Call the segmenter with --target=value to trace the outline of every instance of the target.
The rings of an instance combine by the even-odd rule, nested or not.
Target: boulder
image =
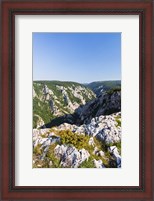
[[[99,151],[100,150],[96,147],[95,146],[93,153],[95,155],[97,155]]]
[[[115,160],[116,160],[117,168],[120,168],[121,166],[121,157],[116,146],[111,146],[109,149],[109,151],[112,155]]]
[[[61,166],[66,168],[69,167],[74,168],[78,168],[80,164],[86,160],[88,160],[88,159],[90,155],[87,150],[83,149],[82,149],[78,151],[75,147],[71,146],[63,145],[57,145],[54,150],[55,156],[59,158],[60,158],[61,162],[60,164]]]
[[[100,151],[99,151],[98,155],[102,157],[106,156],[105,155],[105,154],[102,150]]]
[[[102,160],[98,160],[98,162],[95,158],[93,161],[96,168],[105,168],[105,166],[103,164]]]
[[[92,137],[90,138],[88,144],[89,142],[89,145],[94,147],[95,145],[94,138]]]

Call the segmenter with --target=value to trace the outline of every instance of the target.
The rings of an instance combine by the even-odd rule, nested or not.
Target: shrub
[[[80,167],[94,167],[94,164],[92,162],[93,159],[99,160],[100,159],[102,160],[104,165],[107,167],[109,167],[109,160],[111,156],[110,155],[108,151],[108,149],[105,144],[99,141],[94,137],[93,140],[94,138],[95,147],[99,148],[98,149],[98,151],[104,151],[105,155],[104,157],[99,156],[94,154],[94,147],[90,145],[89,146],[89,141],[90,137],[86,135],[80,135],[69,130],[62,130],[57,132],[59,133],[55,133],[60,136],[61,140],[61,144],[67,144],[72,145],[78,149],[78,150],[83,148],[89,152],[90,156],[89,160],[81,164]]]
[[[87,148],[88,145],[89,147],[88,141],[89,143],[89,136],[81,135],[76,134],[78,133],[73,133],[72,131],[68,130],[62,130],[58,132],[57,135],[59,135],[61,139],[61,143],[64,144],[69,144],[74,146],[78,149]]]
[[[46,157],[50,159],[51,162],[52,160],[52,168],[60,168],[61,167],[60,164],[60,159],[56,157],[55,158],[54,151],[54,150],[57,144],[56,143],[51,145],[50,145],[46,155]]]
[[[120,155],[121,155],[121,141],[117,142],[116,142],[108,144],[108,147],[112,146],[116,146],[118,150]]]
[[[95,168],[94,164],[93,159],[92,157],[89,157],[89,159],[84,161],[85,162],[81,162],[83,163],[78,167],[81,168]]]
[[[42,153],[41,145],[39,143],[38,145],[34,147],[33,152],[36,156],[43,154]]]
[[[109,89],[106,93],[110,95],[111,95],[115,92],[121,92],[121,87],[114,87],[116,88]]]
[[[111,166],[110,162],[112,158],[108,150],[108,147],[111,146],[115,145],[118,149],[120,153],[121,151],[121,142],[115,143],[114,143],[107,145],[105,143],[98,141],[95,137],[93,138],[94,140],[95,147],[94,147],[91,145],[89,145],[89,141],[90,137],[87,135],[80,135],[71,131],[72,130],[57,130],[57,129],[53,127],[50,131],[54,132],[57,136],[59,136],[61,140],[58,144],[63,144],[70,145],[75,147],[79,150],[83,148],[89,152],[90,156],[88,160],[89,161],[85,161],[78,167],[81,168],[93,168],[95,167],[93,161],[94,159],[98,160],[102,160],[102,161],[106,168],[111,167]],[[44,159],[44,163],[42,165],[42,162],[38,160],[38,162],[34,165],[36,166],[41,165],[41,167],[61,168],[60,163],[61,162],[60,159],[55,156],[54,152],[55,146],[56,148],[57,143],[53,143],[55,144],[50,145],[48,150]],[[42,155],[43,151],[41,148],[41,145],[37,145],[34,149],[34,156],[38,157]],[[98,152],[102,150],[103,151],[105,155],[103,156],[98,155],[94,153],[94,149],[96,146],[98,150]],[[51,162],[51,165],[48,164]]]
[[[121,127],[121,121],[119,117],[116,117],[115,119],[118,124],[117,126]]]
[[[120,156],[121,154],[121,141],[118,142],[113,144],[117,147],[117,148],[119,152]]]
[[[39,158],[35,158],[34,162],[35,161],[33,164],[33,168],[49,168],[49,162],[48,158],[43,159],[45,160],[40,160]],[[34,158],[34,157],[33,156],[33,158]]]

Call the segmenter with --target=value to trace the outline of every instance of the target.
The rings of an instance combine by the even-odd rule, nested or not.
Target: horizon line
[[[38,81],[53,81],[66,82],[73,82],[83,84],[87,84],[95,82],[99,82],[110,81],[121,81],[121,79],[117,79],[107,80],[96,80],[98,81],[94,80],[96,81],[85,82],[81,82],[69,80],[65,81],[67,80],[50,80],[46,79],[48,80],[43,79],[39,79],[37,80],[33,80],[33,82]]]

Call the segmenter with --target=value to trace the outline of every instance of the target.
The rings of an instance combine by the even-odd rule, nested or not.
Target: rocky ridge
[[[102,95],[103,93],[109,90],[116,89],[114,88],[121,89],[121,82],[120,80],[117,80],[113,81],[100,81],[94,82],[87,84],[84,85],[87,86],[89,88],[98,96]]]
[[[34,127],[33,132],[33,168],[40,168],[44,167],[49,168],[121,168],[121,90],[118,86],[114,88],[115,84],[110,82],[108,84],[110,88],[104,91],[104,84],[102,87],[103,91],[100,91],[95,95],[91,90],[84,86],[77,83],[69,82],[48,81],[44,82],[34,82],[33,89],[33,123]],[[97,86],[96,82],[94,85],[97,89],[101,88],[100,82]]]
[[[121,111],[121,90],[117,89],[113,89],[115,90],[110,90],[106,92],[98,97],[90,101],[86,104],[80,107],[75,111],[75,115],[79,117],[77,118],[80,119],[82,123],[89,123],[93,117],[98,117],[101,115],[108,115],[117,112]]]
[[[80,106],[85,104],[89,101],[96,97],[92,90],[80,84],[72,82],[49,81],[34,81],[33,86],[33,124],[34,128],[39,126],[38,125],[40,123],[36,123],[41,119],[43,120],[45,124],[50,122],[50,121],[56,117],[62,116],[62,115],[74,113],[75,110]]]
[[[82,164],[87,164],[94,168],[121,167],[121,162],[120,149],[118,146],[121,142],[121,112],[106,116],[100,116],[97,118],[92,119],[90,123],[79,126],[68,124],[65,123],[57,127],[50,129],[33,129],[33,146],[34,150],[33,165],[35,167],[44,167],[43,161],[46,167],[55,167],[55,161],[58,161],[58,167],[69,168],[77,168],[82,167]],[[73,142],[76,140],[80,140],[81,139],[87,143],[82,143],[83,149]],[[51,152],[51,146],[52,148],[52,155],[48,154]],[[68,131],[66,136],[65,132]],[[63,140],[65,135],[65,141]]]
[[[102,116],[104,115],[102,115],[98,117],[92,118],[90,123],[81,125],[79,126],[66,123],[62,124],[56,128],[59,130],[66,130],[68,129],[75,133],[84,134],[89,135],[87,136],[95,137],[101,141],[106,143],[107,144],[119,142],[121,139],[121,112],[120,112],[109,115]]]

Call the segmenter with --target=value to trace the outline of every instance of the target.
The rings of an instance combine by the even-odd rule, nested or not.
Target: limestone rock
[[[88,159],[90,155],[85,149],[82,149],[78,151],[75,147],[71,146],[63,145],[57,145],[55,148],[54,152],[56,157],[57,157],[61,159],[61,163],[60,164],[61,166],[66,168],[67,167],[78,168],[80,164],[86,160],[88,160]]]
[[[89,140],[89,145],[93,146],[94,148],[95,144],[94,139],[92,136]]]
[[[96,168],[105,168],[105,166],[103,164],[102,160],[98,160],[98,162],[95,158],[94,160],[94,164]]]
[[[122,167],[121,166],[121,157],[116,146],[111,146],[109,149],[109,151],[113,156],[116,161],[117,167],[118,168]]]
[[[119,142],[121,141],[121,127],[117,126],[117,122],[116,120],[117,116],[120,120],[121,116],[121,114],[120,112],[109,115],[104,116],[102,115],[92,119],[90,123],[88,124],[84,124],[80,126],[70,124],[66,123],[62,124],[57,128],[61,130],[66,130],[68,129],[72,131],[73,132],[80,134],[87,135],[91,136],[91,139],[96,136],[96,138],[100,141],[104,142],[107,144]],[[88,142],[91,143],[93,142]]]

